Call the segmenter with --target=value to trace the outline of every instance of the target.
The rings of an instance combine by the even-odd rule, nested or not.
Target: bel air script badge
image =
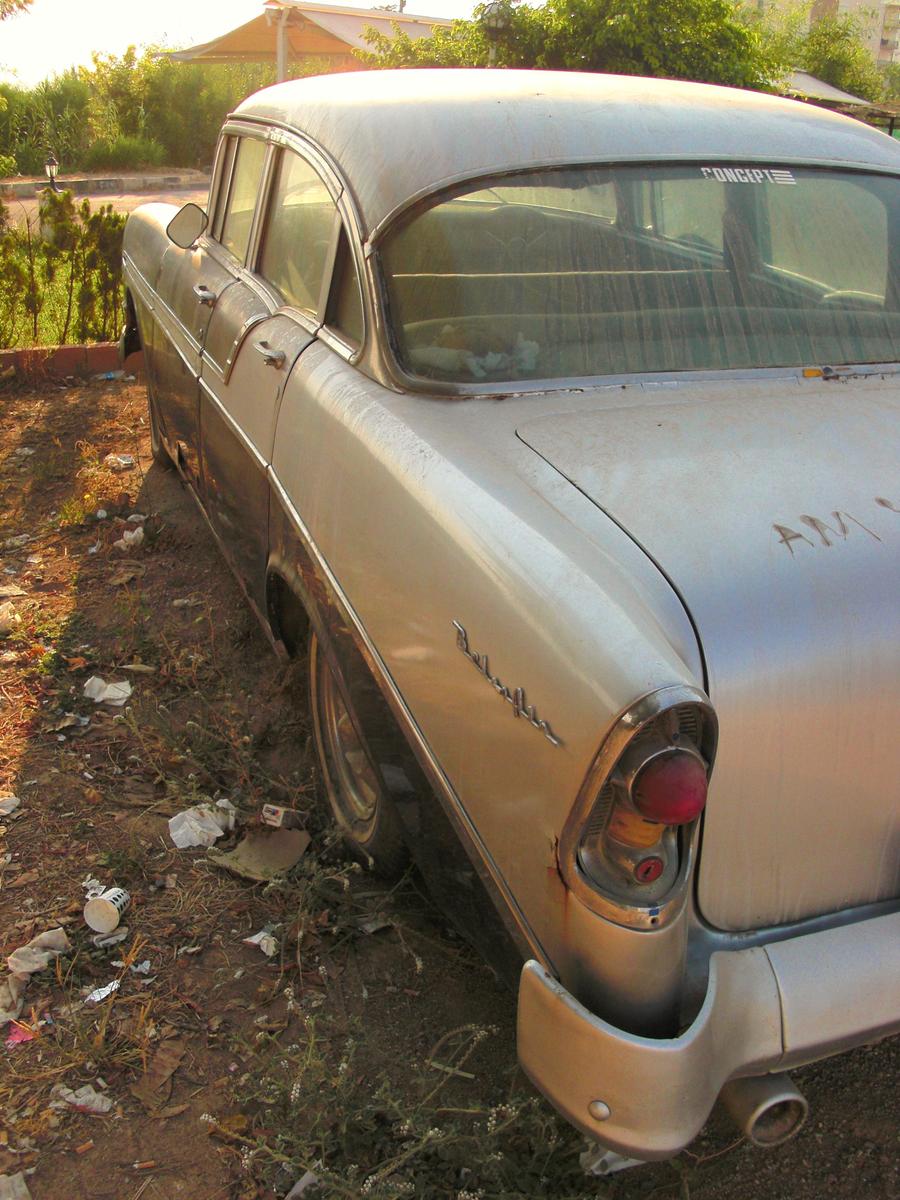
[[[497,677],[490,673],[488,656],[471,650],[468,641],[467,630],[460,624],[454,620],[452,624],[456,631],[456,645],[502,697],[512,705],[515,718],[523,718],[531,725],[542,733],[555,746],[561,745],[562,741],[553,732],[548,722],[539,718],[534,706],[527,704],[524,689],[520,688],[510,689]]]

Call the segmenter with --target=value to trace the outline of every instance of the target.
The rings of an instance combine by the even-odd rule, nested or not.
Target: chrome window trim
[[[678,875],[669,893],[656,902],[644,905],[627,903],[603,894],[587,879],[578,862],[578,849],[583,831],[603,785],[632,739],[650,722],[669,709],[684,704],[693,704],[702,708],[713,729],[712,753],[709,757],[712,766],[717,728],[716,715],[708,697],[700,688],[679,684],[658,689],[638,699],[615,719],[589,769],[564,826],[558,849],[559,868],[565,884],[576,898],[594,913],[618,925],[633,929],[658,930],[672,923],[683,911],[690,895],[690,886],[698,843],[699,819],[682,843]]]
[[[270,465],[268,472],[271,486],[293,529],[337,604],[352,636],[375,678],[434,789],[440,803],[465,848],[479,877],[493,899],[501,918],[520,952],[526,957],[534,957],[553,973],[558,974],[530,925],[415,720],[387,667],[274,470]]]
[[[362,355],[362,346],[353,344],[343,339],[338,331],[324,324],[316,332],[317,338],[351,365],[357,365]]]

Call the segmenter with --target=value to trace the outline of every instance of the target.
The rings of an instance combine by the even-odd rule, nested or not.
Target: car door
[[[255,230],[246,271],[215,307],[207,334],[201,377],[201,419],[205,500],[209,517],[254,603],[262,606],[266,562],[269,485],[266,471],[271,462],[278,410],[287,379],[299,355],[314,340],[323,304],[323,285],[333,260],[340,222],[334,192],[307,159],[288,147],[275,147],[268,176],[267,197]]]
[[[167,439],[176,450],[182,471],[198,492],[202,492],[199,455],[199,381],[201,376],[203,348],[213,312],[239,279],[239,269],[247,248],[265,154],[265,142],[259,139],[229,138],[224,145],[214,223],[190,249],[171,244],[165,252],[160,273],[159,293],[165,304],[161,319],[167,329],[155,361],[157,396]]]

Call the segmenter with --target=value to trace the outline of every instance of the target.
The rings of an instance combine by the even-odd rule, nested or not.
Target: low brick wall
[[[17,378],[32,379],[78,376],[83,377],[121,369],[118,357],[118,344],[113,342],[95,344],[52,346],[0,350],[0,380],[8,378],[12,369]],[[128,373],[135,373],[142,365],[142,355],[130,355],[126,367]]]

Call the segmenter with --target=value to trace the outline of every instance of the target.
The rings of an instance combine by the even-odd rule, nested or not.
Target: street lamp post
[[[510,16],[508,0],[490,0],[483,7],[480,19],[486,35],[490,43],[488,65],[492,66],[496,65],[496,59],[498,43],[509,28],[510,24]]]
[[[60,192],[56,182],[59,164],[51,150],[46,160],[44,166],[45,172],[49,180],[50,189],[54,192]]]

